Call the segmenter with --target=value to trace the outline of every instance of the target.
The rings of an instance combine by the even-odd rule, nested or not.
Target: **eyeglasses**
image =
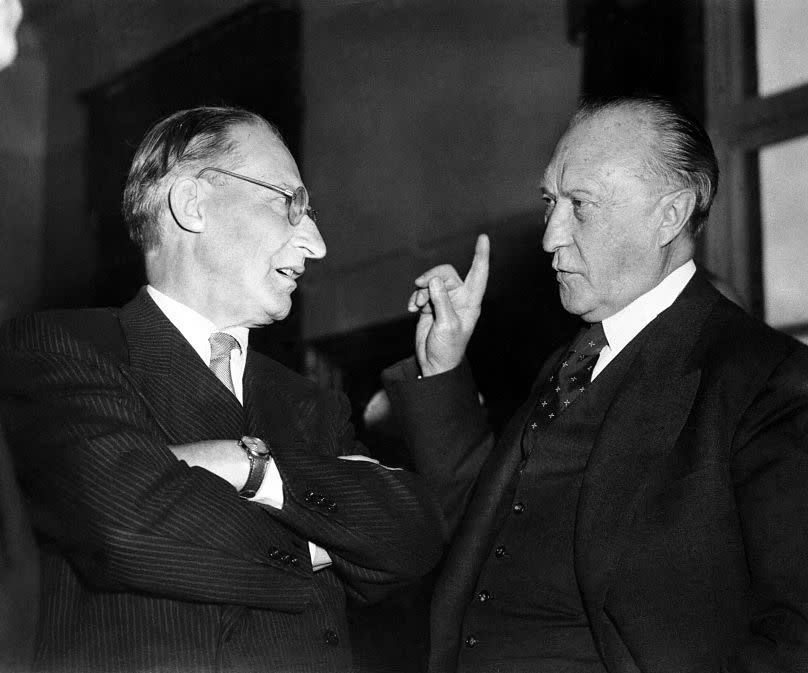
[[[252,178],[223,169],[214,167],[206,167],[199,171],[196,176],[198,179],[205,171],[212,171],[220,173],[260,186],[267,188],[285,196],[287,200],[288,211],[287,215],[289,221],[292,226],[297,226],[306,214],[312,221],[316,223],[316,211],[309,206],[309,198],[307,190],[304,186],[300,186],[293,191]]]

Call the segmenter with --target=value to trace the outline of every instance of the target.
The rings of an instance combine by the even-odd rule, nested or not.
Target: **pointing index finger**
[[[477,239],[474,255],[471,266],[465,279],[465,284],[471,297],[477,302],[481,302],[486,288],[489,272],[489,263],[490,243],[487,234],[480,234]]]

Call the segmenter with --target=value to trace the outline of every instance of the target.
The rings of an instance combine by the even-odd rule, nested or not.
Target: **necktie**
[[[568,407],[585,391],[591,380],[591,374],[600,352],[608,343],[601,323],[593,323],[580,334],[542,390],[536,410],[534,423],[548,424]]]
[[[240,346],[237,340],[232,335],[222,332],[215,332],[209,337],[209,341],[211,348],[210,368],[219,380],[235,395],[235,392],[231,375],[230,363],[231,351],[235,349],[240,350]]]

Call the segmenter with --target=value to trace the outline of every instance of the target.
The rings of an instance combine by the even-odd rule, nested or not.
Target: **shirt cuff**
[[[283,508],[284,495],[283,494],[283,483],[278,469],[273,458],[270,457],[264,479],[261,485],[253,498],[250,498],[251,501],[270,506],[279,509]]]
[[[279,509],[283,508],[283,483],[278,469],[273,458],[269,458],[266,474],[260,487],[251,501]],[[319,571],[331,565],[332,560],[326,551],[309,541],[308,543],[313,572]]]
[[[332,560],[326,550],[314,544],[314,543],[310,541],[308,542],[313,572],[316,572],[325,568],[332,564]]]

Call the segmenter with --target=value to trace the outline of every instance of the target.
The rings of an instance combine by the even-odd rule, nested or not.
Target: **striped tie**
[[[219,380],[235,395],[235,391],[231,375],[230,360],[232,350],[236,349],[240,351],[240,346],[237,340],[232,335],[222,332],[216,332],[209,337],[209,341],[211,348],[210,368]]]

